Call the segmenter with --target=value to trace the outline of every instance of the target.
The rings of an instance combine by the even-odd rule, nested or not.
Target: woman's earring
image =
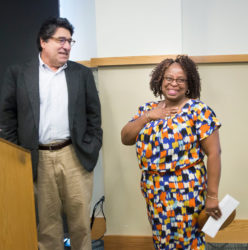
[[[186,97],[187,96],[190,94],[190,90],[188,89],[185,93]]]

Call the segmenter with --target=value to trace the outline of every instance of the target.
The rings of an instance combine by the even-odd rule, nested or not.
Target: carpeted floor
[[[104,250],[104,241],[102,240],[95,240],[97,241],[92,241],[92,250]]]
[[[237,244],[219,243],[207,243],[206,250],[248,250],[248,244]],[[92,250],[104,250],[104,244],[103,240],[100,240],[96,241],[92,241]],[[69,247],[65,247],[65,250],[70,250],[70,248]]]
[[[102,240],[93,240],[92,243],[92,250],[104,250],[104,241]],[[69,250],[72,248],[68,247],[65,246],[64,250]]]
[[[207,243],[206,250],[219,250],[217,249],[222,250],[248,250],[248,244],[236,244],[220,243]]]

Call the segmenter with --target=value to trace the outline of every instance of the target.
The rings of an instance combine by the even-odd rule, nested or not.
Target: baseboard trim
[[[104,238],[104,248],[108,250],[134,250],[132,249],[139,250],[152,250],[154,249],[152,240],[152,236],[137,236],[117,235],[105,235]],[[213,243],[248,243],[248,220],[234,220],[228,227],[223,230],[219,231],[215,238],[211,238],[206,235],[206,241]]]
[[[106,231],[106,223],[104,218],[102,217],[96,217],[94,221],[93,227],[91,232],[91,236],[92,240],[94,240],[98,239],[103,236],[104,236],[104,235]]]
[[[109,250],[134,250],[154,250],[152,238],[151,236],[135,236],[117,235],[106,235],[108,236],[104,236],[104,249]]]

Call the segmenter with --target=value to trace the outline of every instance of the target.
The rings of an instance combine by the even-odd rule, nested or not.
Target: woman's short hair
[[[46,41],[53,36],[56,31],[57,28],[64,28],[68,30],[72,37],[74,30],[74,28],[66,18],[60,18],[62,17],[57,18],[53,17],[48,19],[41,25],[41,26],[37,36],[37,46],[39,51],[43,51],[42,50],[40,43],[40,39],[43,39],[41,40]]]
[[[188,89],[189,90],[186,96],[193,99],[200,98],[201,85],[199,73],[196,65],[192,59],[185,55],[179,55],[174,59],[168,58],[159,63],[154,69],[151,74],[150,87],[155,97],[160,96],[161,99],[163,94],[162,89],[162,83],[164,78],[164,74],[167,69],[174,63],[178,63],[181,66],[187,77]]]

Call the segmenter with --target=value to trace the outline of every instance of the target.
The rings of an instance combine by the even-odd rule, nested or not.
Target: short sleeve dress
[[[152,121],[146,124],[139,133],[136,139],[136,150],[140,169],[142,170],[141,185],[142,192],[146,200],[148,217],[152,226],[153,238],[155,249],[205,249],[205,238],[203,233],[199,231],[197,223],[197,218],[200,212],[204,207],[206,186],[207,182],[206,173],[206,169],[204,163],[204,153],[200,145],[200,141],[212,134],[214,130],[221,126],[212,109],[199,100],[190,99],[183,107],[179,113],[171,117]],[[149,102],[139,108],[138,113],[133,117],[132,121],[138,118],[145,112],[157,107],[159,102]]]

